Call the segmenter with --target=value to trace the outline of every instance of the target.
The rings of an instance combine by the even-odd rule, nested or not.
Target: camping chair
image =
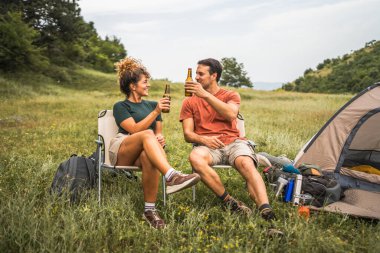
[[[237,127],[239,131],[240,132],[239,137],[245,137],[245,129],[244,120],[243,116],[239,113],[237,117]],[[214,169],[230,169],[234,167],[230,165],[229,165],[215,165],[211,167]],[[192,188],[193,194],[193,201],[195,201],[196,195],[196,193],[195,184]],[[251,143],[250,144],[254,149],[256,146],[256,145],[253,141],[249,140],[247,141]],[[192,172],[195,173],[195,171],[193,167],[192,168]],[[194,148],[194,145],[193,146]]]
[[[111,139],[118,134],[118,128],[115,121],[112,110],[101,110],[98,115],[98,140],[96,141],[97,145],[98,161],[98,197],[99,205],[101,202],[101,171],[110,171],[114,173],[128,173],[135,171],[141,171],[141,168],[137,166],[114,166],[110,165],[109,152],[108,152]],[[162,179],[163,185],[163,195],[164,207],[166,204],[166,196],[165,179],[163,175]]]

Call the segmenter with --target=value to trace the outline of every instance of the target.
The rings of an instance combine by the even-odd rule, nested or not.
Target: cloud
[[[244,0],[235,1],[229,0],[209,0],[190,2],[182,0],[134,1],[122,1],[110,0],[106,2],[93,0],[80,0],[80,5],[85,19],[95,21],[95,26],[101,35],[116,35],[124,43],[129,54],[141,59],[156,79],[166,77],[174,81],[182,81],[187,67],[195,67],[197,60],[208,57],[220,58],[225,57],[236,57],[238,61],[244,63],[247,71],[253,81],[261,81],[282,82],[291,81],[303,74],[304,70],[310,67],[314,67],[325,59],[339,56],[361,47],[368,41],[379,38],[380,15],[376,12],[380,9],[380,0],[320,0],[306,1],[262,0],[258,1]]]

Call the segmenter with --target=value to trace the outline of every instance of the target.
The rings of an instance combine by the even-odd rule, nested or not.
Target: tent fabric
[[[357,189],[349,189],[344,192],[345,197],[342,200],[320,208],[312,206],[311,205],[309,209],[321,211],[325,211],[345,214],[353,216],[374,219],[380,219],[380,192],[371,192],[363,190]]]
[[[357,150],[369,150],[371,151],[380,150],[380,134],[375,134],[379,132],[380,113],[380,82],[363,91],[352,99],[335,114],[296,156],[295,163],[296,168],[303,163],[315,164],[320,166],[324,172],[329,173],[339,172],[345,157],[341,157],[342,154],[348,154],[351,147]]]

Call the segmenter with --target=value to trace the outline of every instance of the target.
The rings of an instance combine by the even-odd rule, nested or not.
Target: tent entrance
[[[377,188],[379,192],[380,176],[380,108],[376,108],[363,116],[352,130],[345,143],[336,167],[335,170],[335,174],[338,174],[348,176],[346,181],[351,177],[360,180],[355,180],[354,187],[351,182],[348,187],[357,188],[366,188],[367,190],[373,190]],[[360,181],[364,181],[370,184],[369,185],[376,184],[368,189],[368,184],[361,183]]]

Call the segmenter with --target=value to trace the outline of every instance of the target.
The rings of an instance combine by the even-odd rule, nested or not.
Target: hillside
[[[283,85],[282,89],[289,91],[328,93],[356,93],[371,85],[372,84],[380,81],[380,41],[373,40],[365,44],[365,47],[344,56],[325,60],[321,63],[317,65],[316,70],[310,69],[305,70],[304,75],[292,82]]]

